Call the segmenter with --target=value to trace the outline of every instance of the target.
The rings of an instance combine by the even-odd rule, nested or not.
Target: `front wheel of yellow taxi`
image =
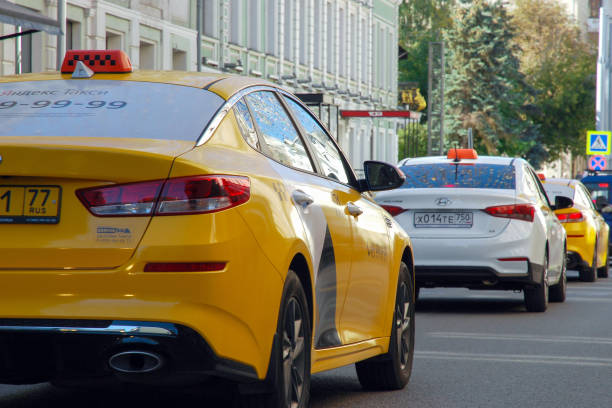
[[[46,381],[61,383],[106,379],[151,384],[188,384],[215,380],[238,385],[237,400],[247,406],[304,407],[308,404],[310,374],[380,356],[382,362],[395,357],[405,375],[393,388],[404,386],[412,362],[413,318],[410,296],[414,283],[411,242],[403,230],[373,201],[369,191],[398,187],[404,176],[393,166],[375,162],[365,180],[358,180],[335,141],[311,112],[289,93],[267,82],[229,75],[147,71],[133,72],[125,55],[119,51],[69,51],[61,72],[0,78],[0,257],[0,345],[0,382],[18,384]]]

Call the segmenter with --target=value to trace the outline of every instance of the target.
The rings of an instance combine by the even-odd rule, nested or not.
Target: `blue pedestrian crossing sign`
[[[586,153],[590,155],[597,155],[602,154],[609,155],[612,151],[611,146],[612,132],[602,131],[587,131],[587,146]]]
[[[593,156],[589,158],[588,163],[588,169],[592,171],[596,171],[605,170],[607,167],[607,161],[605,157],[603,156]]]

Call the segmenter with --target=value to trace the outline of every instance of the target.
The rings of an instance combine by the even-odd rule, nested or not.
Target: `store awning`
[[[60,35],[61,31],[58,21],[47,17],[38,12],[28,9],[28,8],[11,3],[6,0],[0,0],[0,23],[3,23],[21,27],[21,32],[0,36],[0,40],[3,40],[40,31],[44,31],[53,35]]]

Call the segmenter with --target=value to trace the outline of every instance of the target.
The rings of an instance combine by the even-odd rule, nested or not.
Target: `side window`
[[[318,160],[321,165],[324,175],[345,184],[349,184],[349,177],[339,151],[329,136],[325,131],[310,114],[310,113],[289,97],[284,97],[305,132],[305,136],[309,141]]]
[[[529,172],[531,175],[535,184],[539,198],[542,202],[547,204],[550,208],[551,204],[549,200],[546,193],[539,179],[535,173],[532,169],[529,169]]]
[[[537,188],[533,179],[532,175],[530,171],[527,167],[523,167],[523,177],[525,182],[526,190],[526,191],[529,196],[536,197],[537,199],[538,195]]]
[[[581,185],[580,185],[576,187],[577,195],[576,193],[577,197],[578,195],[582,196],[582,200],[580,201],[584,201],[586,207],[596,211],[596,208],[593,202],[590,197],[592,197],[591,196],[587,189]]]
[[[251,116],[251,115],[246,104],[243,100],[241,100],[235,104],[234,108],[234,113],[239,127],[243,137],[248,144],[256,150],[260,150],[259,142]]]
[[[248,94],[245,98],[252,112],[259,131],[267,148],[266,150],[273,159],[285,165],[296,168],[313,172],[312,164],[297,131],[291,121],[287,113],[282,106],[274,93],[267,91],[261,91]]]

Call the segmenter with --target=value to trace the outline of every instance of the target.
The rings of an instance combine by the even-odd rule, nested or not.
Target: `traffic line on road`
[[[542,342],[549,343],[553,342],[558,343],[571,343],[594,344],[612,345],[612,338],[585,337],[573,336],[545,336],[531,335],[509,334],[466,333],[460,332],[432,332],[427,335],[431,337],[451,339],[493,340],[498,341],[519,341]]]
[[[568,296],[566,301],[575,302],[584,302],[603,303],[612,303],[612,298],[582,297]]]
[[[559,365],[568,365],[594,367],[612,367],[612,359],[608,359],[597,357],[579,357],[565,356],[543,355],[527,355],[505,354],[460,353],[431,351],[415,351],[415,357],[420,358],[444,360],[478,361],[493,362],[550,364]]]

